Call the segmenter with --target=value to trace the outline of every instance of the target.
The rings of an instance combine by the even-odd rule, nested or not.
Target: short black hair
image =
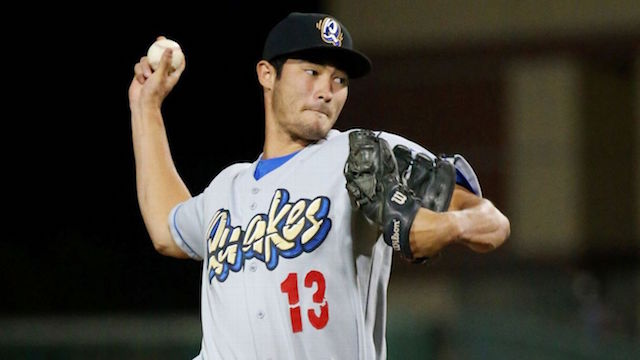
[[[276,79],[279,79],[281,75],[282,69],[285,63],[289,58],[290,57],[284,56],[280,56],[275,58],[268,62],[275,68],[276,74]]]

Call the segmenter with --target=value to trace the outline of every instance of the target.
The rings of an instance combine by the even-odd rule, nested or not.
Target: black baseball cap
[[[270,61],[281,56],[286,56],[292,58],[299,58],[312,61],[328,61],[347,73],[351,79],[361,77],[370,72],[372,66],[369,57],[354,49],[352,39],[347,29],[336,19],[330,15],[318,13],[308,13],[292,12],[272,28],[266,39],[263,51],[263,59]]]

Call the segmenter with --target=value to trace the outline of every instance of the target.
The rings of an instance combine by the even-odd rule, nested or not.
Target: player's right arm
[[[190,198],[191,194],[177,172],[171,155],[161,110],[162,103],[179,79],[185,67],[184,61],[176,71],[170,72],[171,52],[166,50],[156,72],[152,71],[145,56],[134,67],[135,73],[128,92],[131,114],[132,136],[135,161],[137,196],[140,209],[146,228],[156,250],[163,255],[179,258],[188,258],[187,254],[173,241],[167,217],[174,206]]]

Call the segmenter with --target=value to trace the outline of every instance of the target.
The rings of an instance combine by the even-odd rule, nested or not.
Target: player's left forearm
[[[427,257],[432,257],[436,255],[447,246],[453,243],[460,243],[477,252],[486,252],[496,249],[507,239],[510,233],[510,222],[489,200],[476,198],[473,205],[462,209],[439,213],[424,208],[420,209],[415,218],[411,228],[410,237],[411,250],[416,258]]]
[[[455,225],[457,235],[454,241],[465,245],[477,252],[487,252],[495,249],[504,243],[510,234],[510,223],[507,217],[502,214],[488,199],[483,199],[473,206],[462,210],[452,211],[448,213]]]

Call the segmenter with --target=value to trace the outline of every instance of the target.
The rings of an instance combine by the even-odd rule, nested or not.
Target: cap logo
[[[343,34],[340,26],[338,22],[334,19],[326,16],[323,20],[317,22],[316,26],[320,31],[322,40],[327,43],[332,44],[336,46],[341,47],[343,39]]]

